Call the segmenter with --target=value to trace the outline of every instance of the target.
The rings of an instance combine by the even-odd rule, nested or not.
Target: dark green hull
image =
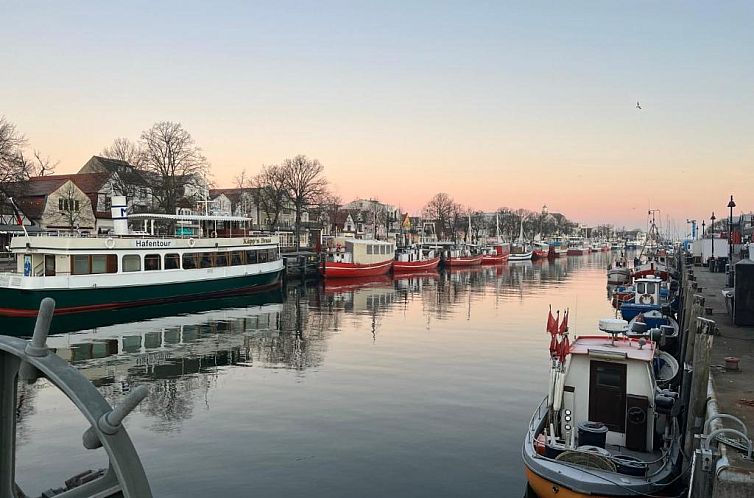
[[[244,293],[265,291],[281,285],[282,270],[270,273],[181,283],[159,284],[129,287],[76,289],[26,290],[0,288],[0,316],[21,317],[35,316],[43,298],[50,297],[56,301],[56,315],[61,314],[79,313],[160,304],[178,301],[188,301],[234,295]]]
[[[238,294],[228,297],[219,297],[188,301],[175,301],[168,303],[83,313],[57,315],[53,317],[50,334],[59,334],[109,326],[164,317],[181,316],[212,310],[258,306],[283,302],[282,288],[278,286],[271,290],[260,292]],[[36,317],[0,317],[0,335],[31,336],[34,328]]]

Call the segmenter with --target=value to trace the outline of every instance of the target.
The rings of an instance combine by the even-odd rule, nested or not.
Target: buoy
[[[113,238],[112,237],[108,237],[106,240],[106,246],[111,249],[114,247],[115,243]]]

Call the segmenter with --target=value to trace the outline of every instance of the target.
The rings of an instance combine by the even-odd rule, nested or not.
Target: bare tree
[[[49,159],[42,156],[40,152],[35,150],[29,158],[25,154],[25,149],[27,145],[27,141],[23,134],[19,132],[14,124],[7,120],[4,116],[0,115],[0,202],[7,197],[22,195],[27,186],[27,182],[31,177],[47,175],[52,173],[57,164]]]
[[[268,223],[268,227],[271,231],[277,225],[280,215],[290,201],[288,184],[286,180],[286,175],[283,167],[276,165],[264,166],[261,172],[252,178],[251,183],[254,189],[253,194],[255,200],[257,204],[266,215]]]
[[[144,152],[138,144],[124,137],[120,137],[115,139],[111,145],[102,150],[101,155],[106,158],[119,160],[128,164],[118,169],[111,177],[112,186],[115,194],[122,195],[134,201],[142,191],[149,190],[149,185],[141,172],[144,166],[145,158]]]
[[[436,221],[437,224],[438,234],[441,239],[448,235],[451,229],[451,224],[453,220],[453,215],[456,204],[448,194],[444,193],[438,193],[425,205],[422,211],[424,217]]]
[[[343,204],[342,199],[340,196],[331,192],[326,192],[317,202],[320,212],[320,221],[329,228],[326,233],[334,235],[337,235],[337,225],[336,227],[338,213]],[[333,227],[335,227],[335,231],[333,232]]]
[[[141,167],[151,187],[153,197],[158,206],[167,214],[175,214],[178,200],[186,195],[187,187],[198,187],[208,169],[208,162],[190,134],[178,123],[164,121],[156,123],[149,130],[145,130],[141,135],[140,146],[144,154],[144,158]]]
[[[295,212],[295,250],[300,250],[300,234],[302,213],[308,206],[312,205],[326,192],[328,183],[326,179],[322,176],[324,167],[317,159],[309,159],[303,155],[298,155],[291,159],[286,159],[281,166],[283,173],[284,183],[287,189],[289,197],[294,206]]]
[[[60,217],[65,226],[72,229],[78,228],[82,218],[81,204],[81,200],[77,194],[78,191],[75,185],[69,181],[67,186],[63,190],[58,198]]]
[[[138,143],[134,142],[124,137],[120,137],[115,139],[111,145],[103,149],[101,153],[103,157],[120,160],[125,162],[137,169],[142,169],[145,159],[145,155]]]

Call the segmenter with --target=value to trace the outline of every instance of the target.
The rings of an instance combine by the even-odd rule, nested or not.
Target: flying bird
[[[636,108],[641,110],[642,109],[640,105],[639,101],[637,101],[636,106]]]

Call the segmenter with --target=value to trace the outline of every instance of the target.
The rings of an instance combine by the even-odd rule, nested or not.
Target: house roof
[[[126,161],[118,159],[104,157],[95,155],[91,157],[89,161],[83,166],[79,173],[98,172],[107,172],[111,173],[118,172],[122,172],[125,170],[133,169],[133,166]]]
[[[234,204],[240,201],[241,195],[248,192],[250,193],[251,189],[245,188],[221,188],[217,189],[209,189],[209,195],[212,200],[220,195],[224,195]]]
[[[49,195],[60,187],[69,180],[71,181],[86,194],[94,194],[98,193],[111,177],[110,173],[85,173],[81,174],[53,175],[29,178],[28,190],[25,192],[25,196],[30,196]]]

